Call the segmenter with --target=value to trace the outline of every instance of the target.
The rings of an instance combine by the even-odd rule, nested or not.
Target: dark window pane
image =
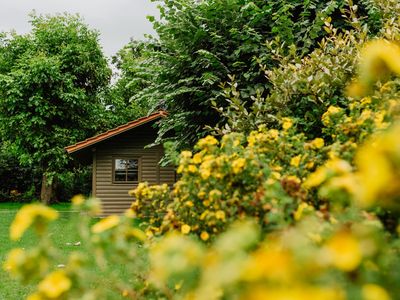
[[[116,169],[115,173],[115,177],[114,180],[117,181],[126,181],[126,172],[124,171],[117,171]]]
[[[138,181],[138,160],[136,159],[115,159],[115,166],[114,181],[122,182],[133,181]]]
[[[138,172],[134,171],[128,171],[127,176],[127,181],[138,181]]]

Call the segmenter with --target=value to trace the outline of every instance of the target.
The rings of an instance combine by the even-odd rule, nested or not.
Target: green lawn
[[[11,242],[8,237],[9,227],[17,211],[22,205],[14,203],[0,203],[0,262],[1,266],[0,271],[0,300],[16,300],[23,299],[33,291],[33,286],[27,286],[21,285],[13,279],[3,270],[2,266],[6,258],[8,251],[16,247],[26,248],[31,246],[34,244],[35,240],[32,232],[28,231],[26,235],[19,241],[15,242]],[[74,213],[70,212],[70,208],[69,204],[58,204],[51,206],[60,212],[60,218],[51,225],[50,233],[54,238],[56,245],[67,253],[75,248],[65,244],[78,241],[76,232],[72,228],[72,224],[68,221]]]
[[[0,203],[0,271],[0,300],[21,300],[33,292],[35,287],[32,285],[22,285],[17,281],[9,276],[2,267],[7,255],[8,251],[16,247],[27,248],[34,246],[36,239],[32,231],[28,230],[20,241],[15,242],[9,241],[9,227],[13,220],[17,211],[22,205],[13,203]],[[66,259],[71,251],[77,250],[77,246],[74,246],[73,243],[80,241],[75,225],[71,220],[78,213],[71,211],[70,205],[64,204],[51,205],[60,212],[60,216],[56,221],[52,222],[49,229],[49,233],[56,247],[64,253]],[[125,277],[130,284],[135,285],[136,279],[130,274],[126,274],[126,270],[124,265],[113,265],[112,269],[123,277]],[[138,249],[138,260],[141,266],[141,270],[146,269],[148,264],[144,249]],[[109,274],[96,269],[97,274],[101,274],[100,279],[97,284],[103,286],[107,286],[111,283],[108,282]],[[105,297],[108,299],[123,299],[120,295],[113,293]],[[93,218],[93,224],[98,220]]]

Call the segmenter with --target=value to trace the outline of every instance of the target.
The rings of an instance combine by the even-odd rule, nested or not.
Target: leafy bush
[[[279,40],[268,41],[267,46],[273,54],[272,58],[278,65],[273,66],[260,62],[268,81],[266,85],[271,86],[269,95],[255,94],[251,101],[243,97],[236,77],[231,77],[229,82],[222,86],[227,105],[225,106],[215,102],[214,108],[218,110],[224,121],[213,130],[219,134],[225,134],[231,132],[244,132],[248,133],[262,124],[266,124],[270,127],[279,126],[278,120],[283,117],[295,118],[298,122],[299,129],[311,138],[321,136],[321,130],[323,126],[321,118],[328,108],[332,105],[348,110],[349,101],[346,92],[350,82],[357,74],[357,64],[359,60],[359,49],[371,38],[367,29],[359,25],[348,31],[342,32],[333,25],[335,21],[331,20],[324,24],[329,33],[310,54],[303,57],[296,55],[296,50],[290,55],[285,54],[285,45]],[[375,1],[383,16],[383,24],[377,35],[382,38],[391,41],[400,39],[400,29],[398,23],[394,22],[398,17],[400,10],[398,1]],[[355,21],[360,22],[355,14]],[[356,87],[352,86],[354,92]]]
[[[310,140],[295,120],[285,117],[280,119],[280,130],[260,126],[257,131],[253,131],[247,136],[241,133],[232,133],[224,135],[220,142],[212,136],[201,139],[195,147],[195,153],[183,150],[177,172],[182,175],[168,198],[165,188],[161,196],[151,191],[158,188],[143,185],[135,192],[136,200],[133,208],[139,218],[150,217],[150,223],[143,223],[144,228],[149,224],[151,233],[162,233],[171,229],[178,229],[185,233],[194,232],[205,240],[211,236],[225,230],[228,225],[238,218],[255,217],[265,231],[294,222],[297,210],[306,205],[319,209],[327,209],[335,204],[328,201],[328,190],[322,189],[317,195],[312,188],[321,184],[326,178],[338,175],[345,175],[353,169],[354,157],[359,145],[363,144],[368,137],[385,129],[399,116],[399,105],[397,99],[398,78],[384,83],[379,83],[376,90],[371,94],[360,98],[343,98],[347,103],[347,109],[336,106],[329,106],[321,118],[320,136]],[[374,47],[374,43],[367,43],[365,52]],[[380,60],[379,52],[372,60]],[[348,184],[352,182],[342,182],[343,187]],[[333,193],[336,198],[339,193]],[[390,45],[383,41],[383,45]]]
[[[170,1],[160,1],[160,20],[150,17],[158,36],[143,43],[132,42],[121,54],[123,76],[121,80],[133,103],[143,103],[146,107],[159,106],[169,111],[169,118],[162,120],[159,135],[160,140],[173,140],[179,150],[191,148],[198,139],[206,135],[205,126],[214,126],[219,121],[226,122],[212,107],[213,102],[219,107],[226,107],[224,96],[221,92],[220,83],[227,81],[229,75],[234,76],[242,99],[250,106],[258,92],[267,97],[273,85],[265,82],[264,72],[260,69],[260,63],[269,69],[278,66],[280,62],[275,60],[276,50],[264,44],[276,39],[281,43],[284,56],[291,54],[301,58],[313,51],[321,40],[331,30],[323,24],[330,21],[340,32],[354,28],[368,27],[368,34],[376,34],[382,26],[382,11],[375,2],[370,0],[356,1],[273,1],[227,0],[205,1],[184,0]]]

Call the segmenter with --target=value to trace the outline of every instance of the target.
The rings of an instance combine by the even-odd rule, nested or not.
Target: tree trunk
[[[50,184],[47,175],[44,173],[42,177],[41,193],[40,198],[41,198],[41,202],[46,205],[50,204],[51,201],[53,196],[53,185],[52,181]]]

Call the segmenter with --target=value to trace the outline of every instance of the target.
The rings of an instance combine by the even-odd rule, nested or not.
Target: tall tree
[[[42,182],[41,201],[48,203],[51,197],[53,189],[52,178],[66,166],[68,159],[63,148],[93,133],[101,122],[104,109],[98,95],[108,84],[111,73],[99,43],[98,32],[90,29],[79,16],[64,14],[53,16],[31,16],[32,32],[26,35],[4,34],[0,37],[0,123],[3,139],[9,140],[16,149],[20,162],[25,165],[34,166],[43,172]]]
[[[157,38],[150,39],[147,46],[140,53],[141,59],[131,60],[132,65],[139,72],[125,73],[132,83],[143,82],[147,83],[143,89],[134,91],[132,98],[133,102],[156,104],[168,110],[170,116],[161,122],[160,137],[172,136],[179,149],[190,146],[205,133],[204,125],[212,126],[220,120],[219,115],[212,107],[215,102],[219,107],[227,104],[221,93],[220,83],[228,80],[228,75],[234,75],[243,99],[249,102],[259,89],[264,95],[268,94],[269,85],[265,83],[264,73],[260,69],[260,63],[269,66],[273,66],[273,52],[264,45],[266,41],[278,38],[286,45],[287,52],[296,49],[296,54],[300,57],[312,51],[325,34],[324,23],[330,20],[336,28],[347,29],[356,26],[369,26],[373,33],[380,25],[380,15],[372,0],[351,1],[347,0],[318,1],[290,0],[274,1],[256,0],[162,0],[159,7],[161,19],[150,18],[157,33]],[[351,24],[351,13],[355,11],[363,17],[361,24]],[[350,18],[346,20],[346,10],[351,11]]]

